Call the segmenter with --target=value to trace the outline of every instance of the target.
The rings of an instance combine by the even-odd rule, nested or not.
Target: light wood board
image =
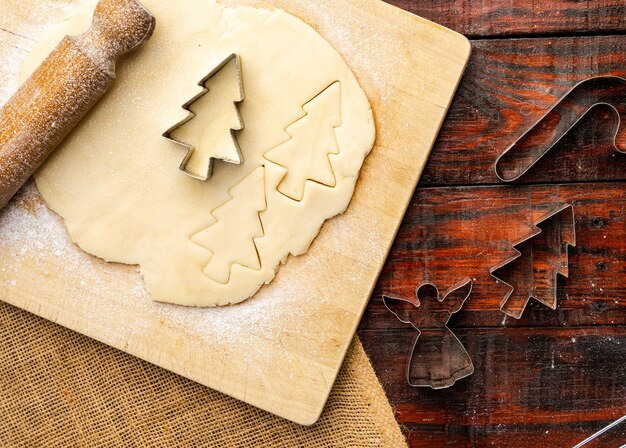
[[[376,119],[377,143],[364,165],[352,202],[346,214],[328,221],[306,255],[289,259],[272,284],[263,288],[254,298],[238,306],[221,309],[191,309],[151,302],[135,267],[107,263],[83,253],[69,242],[60,219],[45,208],[32,182],[0,215],[0,298],[10,303],[299,424],[313,424],[320,415],[460,79],[470,53],[469,41],[459,34],[376,0],[275,0],[253,4],[280,7],[313,25],[346,59],[370,99]],[[0,86],[1,103],[16,88],[18,64],[51,24],[59,21],[80,4],[80,0],[29,1],[5,0],[0,6]]]

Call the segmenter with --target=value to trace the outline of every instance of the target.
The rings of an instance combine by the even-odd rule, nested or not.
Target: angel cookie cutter
[[[425,283],[419,286],[416,291],[417,304],[410,300],[383,295],[383,302],[386,308],[402,322],[411,325],[418,333],[413,342],[407,363],[406,376],[409,385],[415,387],[430,387],[434,389],[450,388],[457,381],[474,373],[474,368],[471,358],[463,345],[447,325],[452,314],[457,313],[462,307],[471,294],[472,284],[471,279],[466,279],[441,297],[435,284]]]

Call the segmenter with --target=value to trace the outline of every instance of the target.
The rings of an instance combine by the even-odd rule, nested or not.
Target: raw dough
[[[188,147],[189,151],[183,160],[181,167],[185,172],[195,178],[206,180],[210,175],[215,158],[231,163],[240,164],[242,159],[234,131],[242,130],[243,124],[238,110],[239,104],[243,99],[243,91],[240,79],[239,65],[236,56],[230,55],[224,65],[208,79],[201,83],[205,90],[200,97],[191,99],[192,102],[185,107],[190,111],[184,122],[175,124],[167,133],[167,137]]]
[[[147,45],[118,64],[116,83],[34,177],[47,204],[63,217],[71,237],[83,250],[109,261],[138,265],[154,300],[197,306],[224,305],[243,301],[273,279],[277,266],[291,254],[305,253],[325,220],[343,212],[349,204],[363,160],[372,148],[375,132],[370,104],[349,68],[336,51],[306,23],[282,11],[247,7],[227,8],[208,0],[143,0],[157,18],[157,29]],[[242,166],[215,161],[213,177],[204,183],[178,171],[186,149],[162,137],[163,132],[187,115],[181,106],[201,90],[197,83],[231,52],[240,54],[245,97],[239,108],[246,128],[237,135],[244,159]],[[24,76],[31,72],[64,34],[79,34],[88,27],[93,7],[72,19],[34,51],[25,66]],[[315,166],[300,163],[303,156]],[[319,135],[310,129],[319,126]]]

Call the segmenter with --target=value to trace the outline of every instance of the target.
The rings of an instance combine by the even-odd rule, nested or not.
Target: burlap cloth
[[[7,304],[0,303],[0,446],[65,447],[85,446],[94,447],[141,446],[176,447],[405,447],[406,443],[382,388],[358,339],[353,342],[322,417],[316,425],[309,427],[299,426],[248,405]]]

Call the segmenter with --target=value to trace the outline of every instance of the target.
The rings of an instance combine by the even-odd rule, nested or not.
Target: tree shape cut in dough
[[[261,270],[260,258],[254,240],[264,236],[264,231],[258,213],[266,209],[264,167],[260,166],[229,191],[231,199],[211,212],[215,222],[205,229],[193,235],[190,240],[213,253],[203,270],[204,274],[218,283],[227,284],[229,280],[232,266],[236,264],[255,270]]]
[[[288,126],[285,130],[292,138],[268,151],[264,156],[268,160],[281,166],[286,169],[286,173],[278,185],[277,190],[281,193],[296,201],[301,201],[304,195],[305,183],[309,180],[331,187],[335,187],[336,182],[333,170],[329,158],[329,154],[339,154],[339,149],[335,134],[335,128],[341,126],[341,87],[339,82],[335,82],[328,87],[303,106],[305,115]]]
[[[237,164],[242,164],[242,155],[235,135],[235,131],[243,130],[244,124],[238,109],[238,105],[244,98],[239,57],[234,53],[223,61],[208,75],[198,84],[204,89],[182,107],[190,112],[186,119],[170,128],[163,136],[186,147],[187,153],[181,164],[180,169],[196,179],[205,180],[211,176],[213,167],[213,159],[220,159],[226,162]]]

